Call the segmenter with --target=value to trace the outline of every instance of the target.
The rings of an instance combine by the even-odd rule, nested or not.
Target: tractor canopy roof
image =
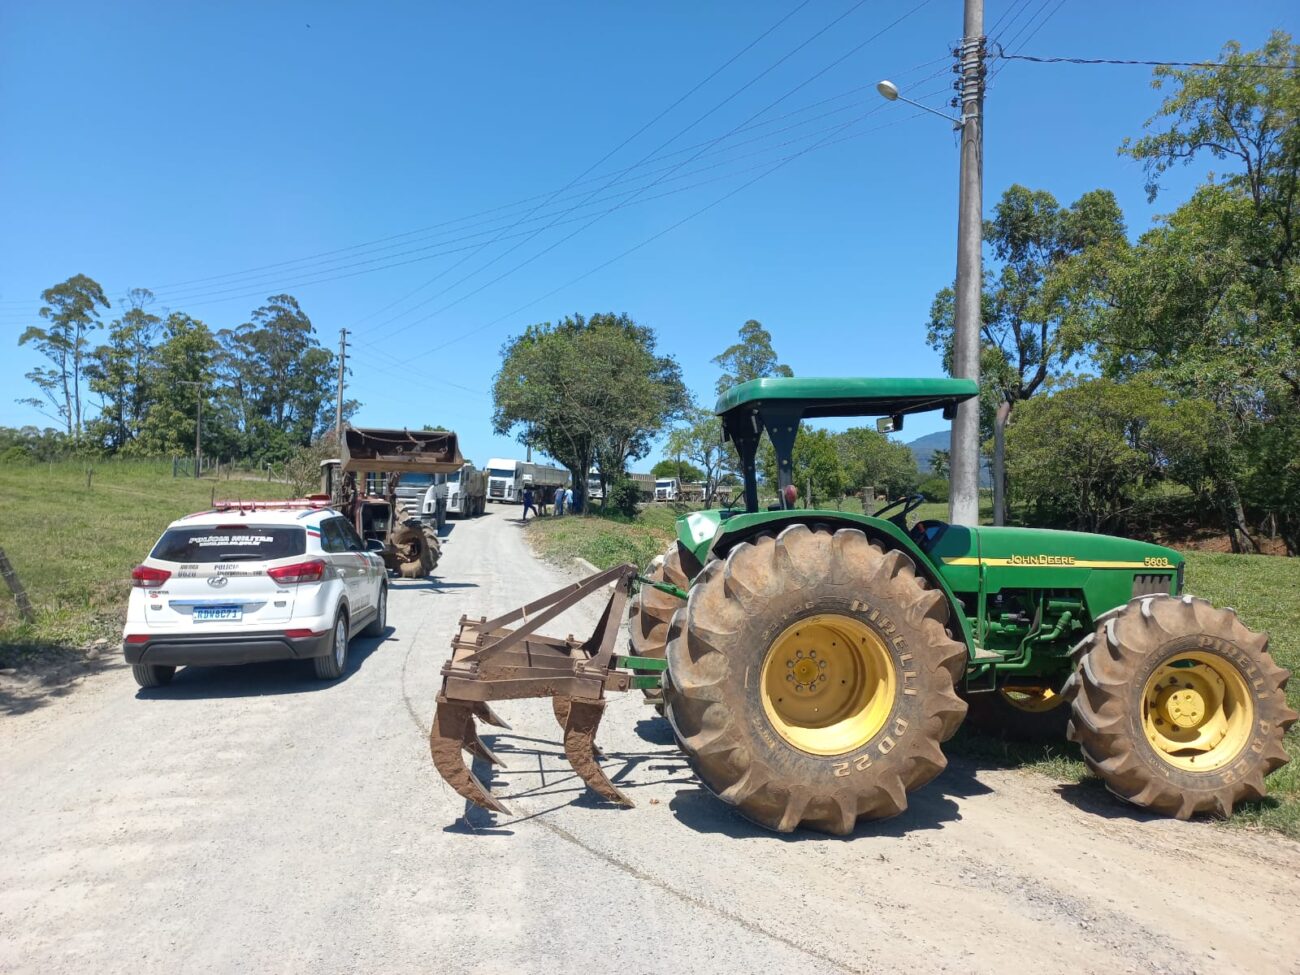
[[[793,412],[801,418],[825,417],[892,416],[942,409],[949,415],[958,403],[978,395],[978,386],[974,380],[950,378],[791,378],[779,377],[752,380],[727,389],[716,402],[715,413],[721,416],[747,410],[774,409],[786,414]]]

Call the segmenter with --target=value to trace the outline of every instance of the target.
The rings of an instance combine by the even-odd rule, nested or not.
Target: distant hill
[[[950,448],[951,436],[949,431],[937,431],[916,439],[906,444],[912,452],[916,460],[917,465],[923,477],[930,476],[930,462],[933,452],[939,449],[946,450]],[[986,462],[981,464],[980,481],[981,487],[992,487],[991,473]]]

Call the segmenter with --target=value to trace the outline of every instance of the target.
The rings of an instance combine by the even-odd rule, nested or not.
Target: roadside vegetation
[[[288,497],[289,487],[252,472],[232,471],[220,478],[173,477],[171,461],[100,460],[35,463],[10,460],[0,464],[0,522],[5,526],[0,542],[26,590],[37,614],[33,623],[21,622],[11,593],[0,589],[0,665],[11,666],[31,649],[81,648],[102,637],[114,644],[120,635],[132,568],[143,559],[168,522],[184,514],[207,508],[213,498],[274,499]]]

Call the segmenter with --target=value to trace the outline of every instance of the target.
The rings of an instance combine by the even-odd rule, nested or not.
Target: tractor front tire
[[[859,818],[883,819],[906,809],[908,793],[935,778],[947,765],[939,744],[953,735],[967,710],[953,689],[968,659],[965,647],[946,630],[950,609],[946,597],[918,576],[910,559],[900,551],[884,551],[857,529],[832,530],[793,524],[779,534],[740,544],[703,570],[669,628],[666,712],[685,755],[706,787],[758,825],[784,833],[802,826],[835,834],[850,834]]]
[[[1066,684],[1065,694],[1073,706],[1067,737],[1080,744],[1085,762],[1116,796],[1157,813],[1183,819],[1202,812],[1227,818],[1239,801],[1261,799],[1266,793],[1265,776],[1289,761],[1281,740],[1298,715],[1286,705],[1285,688],[1290,674],[1271,661],[1267,635],[1252,632],[1229,609],[1217,609],[1204,599],[1189,596],[1148,595],[1134,599],[1118,611],[1107,615],[1080,647],[1078,668]]]

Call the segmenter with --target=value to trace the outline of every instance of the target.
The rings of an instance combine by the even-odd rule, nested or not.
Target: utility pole
[[[960,93],[961,113],[958,248],[953,349],[953,372],[956,377],[980,380],[982,262],[982,120],[985,44],[983,33],[983,0],[965,0],[963,37],[960,48]],[[979,524],[979,401],[977,397],[959,404],[952,429],[950,459],[950,523],[971,526]]]
[[[345,328],[340,328],[339,351],[339,361],[337,385],[336,424],[336,443],[341,451],[342,437],[343,412],[344,392],[344,383],[347,347],[347,336],[350,332]]]

